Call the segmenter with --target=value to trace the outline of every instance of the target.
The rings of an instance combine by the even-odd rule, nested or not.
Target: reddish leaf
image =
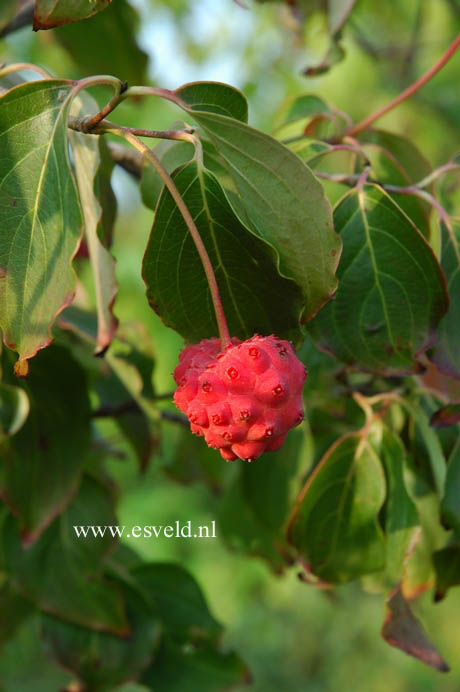
[[[445,406],[436,411],[430,418],[430,425],[435,428],[441,428],[450,426],[460,422],[460,403],[456,402]]]
[[[441,655],[427,637],[420,622],[413,614],[398,587],[390,595],[387,601],[387,610],[382,632],[382,636],[386,642],[423,662],[441,672],[448,672],[450,668]]]

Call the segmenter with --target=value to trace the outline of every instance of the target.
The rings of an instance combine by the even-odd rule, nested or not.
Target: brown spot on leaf
[[[0,280],[3,279],[7,278],[8,272],[7,267],[4,266],[0,266]]]

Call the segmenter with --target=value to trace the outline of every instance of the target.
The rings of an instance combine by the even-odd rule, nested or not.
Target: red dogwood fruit
[[[204,438],[209,447],[219,449],[223,458],[230,462],[238,458],[249,462],[255,460],[264,452],[278,450],[282,445],[289,430],[301,423],[304,418],[302,392],[307,372],[306,368],[296,356],[291,344],[272,335],[265,337],[256,335],[243,342],[236,338],[222,352],[219,338],[204,339],[198,344],[188,346],[180,354],[179,363],[174,372],[174,378],[178,386],[174,398],[177,407],[187,415],[193,433]]]

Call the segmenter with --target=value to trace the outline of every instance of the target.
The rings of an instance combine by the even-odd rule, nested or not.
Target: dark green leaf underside
[[[321,347],[329,351],[340,360],[368,371],[389,375],[415,372],[418,368],[416,357],[433,343],[437,325],[448,308],[448,298],[443,274],[431,249],[417,229],[384,191],[374,185],[365,185],[363,191],[350,191],[336,207],[334,217],[337,229],[342,235],[344,248],[338,273],[339,287],[335,300],[325,307],[311,324],[312,334]]]
[[[204,130],[227,166],[239,196],[237,205],[230,196],[230,203],[245,225],[275,248],[278,254],[281,275],[294,280],[301,287],[304,301],[303,321],[310,319],[336,290],[335,272],[339,259],[341,244],[340,239],[333,229],[329,203],[324,194],[321,184],[316,180],[308,167],[291,151],[275,139],[237,120],[215,113],[198,111],[183,105]]]
[[[216,178],[208,170],[200,173],[195,163],[190,163],[175,172],[174,181],[190,211],[204,242],[213,265],[232,335],[247,338],[257,332],[265,334],[275,333],[280,337],[299,338],[298,324],[301,307],[301,296],[295,284],[279,276],[271,248],[245,229],[234,214]],[[164,190],[159,201],[151,234],[144,259],[143,272],[150,304],[163,320],[190,341],[197,341],[218,334],[211,297],[202,265],[188,229],[169,192]]]

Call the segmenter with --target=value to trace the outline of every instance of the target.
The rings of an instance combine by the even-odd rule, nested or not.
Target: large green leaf
[[[133,6],[125,0],[116,0],[102,12],[94,16],[88,21],[72,23],[53,30],[53,37],[66,48],[70,56],[84,74],[112,74],[122,80],[126,80],[130,84],[146,84],[147,78],[148,55],[138,46],[136,35],[139,23],[139,16]]]
[[[96,180],[100,181],[101,159],[99,136],[89,136],[72,130],[69,134],[75,165],[75,170],[82,206],[85,225],[85,237],[88,247],[92,270],[97,308],[98,319],[97,352],[103,352],[111,342],[117,327],[117,321],[113,314],[112,310],[118,287],[115,276],[115,261],[108,248],[111,232],[106,233],[107,239],[98,231],[102,223],[103,209],[96,193]],[[94,99],[84,94],[74,101],[72,112],[76,117],[80,117],[85,112],[97,112],[98,106]],[[108,173],[110,177],[110,168]]]
[[[344,248],[338,274],[340,284],[336,299],[324,308],[311,324],[312,333],[319,346],[330,352],[343,362],[355,365],[366,371],[389,375],[417,372],[421,368],[416,361],[418,355],[433,343],[437,325],[449,306],[444,275],[430,247],[418,230],[384,191],[375,185],[368,184],[361,190],[351,190],[337,205],[334,215],[336,226],[342,236]]]
[[[359,141],[371,164],[373,177],[378,181],[402,187],[406,187],[421,180],[431,172],[431,167],[429,163],[411,140],[399,135],[381,130],[368,129],[359,135]],[[390,194],[393,199],[415,224],[425,237],[429,237],[430,231],[430,218],[431,207],[429,203],[413,195]]]
[[[71,674],[49,661],[41,636],[39,614],[37,613],[25,621],[18,629],[13,639],[7,642],[0,652],[0,686],[1,692],[48,692],[67,689],[72,682]]]
[[[240,91],[229,85],[221,83],[205,82],[195,82],[184,85],[174,92],[192,111],[198,111],[216,113],[247,123],[248,117],[248,104],[246,99]]]
[[[34,25],[33,27],[35,31],[42,29],[50,29],[65,24],[78,21],[90,17],[104,9],[110,4],[111,0],[35,0]]]
[[[5,344],[17,351],[21,360],[29,358],[51,341],[50,328],[58,313],[73,300],[74,276],[70,265],[81,236],[82,220],[76,187],[69,164],[67,140],[67,121],[72,85],[67,81],[44,80],[20,85],[5,93],[0,99],[0,146],[2,153],[0,169],[0,325],[3,329]]]
[[[439,327],[438,340],[433,352],[433,360],[441,371],[460,380],[460,220],[452,218],[450,230],[444,223],[441,229],[441,264],[447,280],[451,302],[449,311],[442,321]]]
[[[323,580],[333,583],[343,583],[383,568],[385,559],[385,540],[378,521],[378,515],[385,498],[385,480],[381,463],[374,450],[367,440],[359,435],[352,434],[342,438],[333,445],[315,469],[302,492],[290,522],[289,537],[314,574]]]
[[[302,302],[300,292],[294,283],[283,278],[278,273],[273,252],[267,244],[247,231],[234,214],[217,179],[208,171],[199,168],[194,161],[176,171],[173,179],[194,219],[212,262],[231,334],[245,339],[256,333],[273,334],[298,341],[300,334],[298,326]],[[144,259],[143,272],[150,304],[167,325],[175,329],[188,340],[197,341],[217,334],[216,321],[208,284],[199,256],[187,227],[169,192],[165,189],[158,203],[154,223]]]
[[[220,532],[230,547],[240,552],[262,556],[267,559],[275,570],[281,570],[285,565],[285,556],[288,552],[283,529],[294,500],[298,493],[305,473],[304,430],[299,429],[291,431],[281,450],[268,454],[263,463],[240,466],[239,474],[220,502],[218,515]]]
[[[198,122],[226,163],[239,195],[237,200],[230,198],[232,205],[250,230],[272,245],[278,254],[281,274],[296,281],[301,288],[304,300],[303,322],[309,320],[333,294],[337,285],[335,275],[341,248],[340,239],[333,230],[330,207],[321,185],[314,177],[310,170],[293,152],[276,140],[236,119],[214,112],[198,110],[196,104],[198,87],[204,91],[205,87],[202,83],[195,86],[193,101],[189,103],[184,100],[188,95],[178,90],[174,99]],[[222,84],[222,102],[226,103],[226,86]]]
[[[248,683],[248,672],[241,660],[235,653],[222,651],[212,642],[205,641],[189,647],[180,646],[176,643],[166,640],[160,648],[156,661],[144,674],[141,681],[148,685],[148,688],[157,692],[220,692],[243,688],[241,686]]]
[[[153,659],[159,641],[160,631],[159,621],[153,610],[135,589],[123,583],[122,587],[131,633],[129,637],[121,637],[111,633],[93,631],[80,626],[68,623],[48,615],[42,617],[42,630],[45,642],[55,657],[64,668],[72,670],[86,686],[88,690],[112,690],[117,685],[125,681],[137,678]]]
[[[124,614],[123,606],[118,590],[101,578],[101,562],[113,548],[114,540],[107,530],[103,536],[94,536],[90,531],[86,538],[82,534],[78,537],[74,527],[87,527],[88,523],[101,526],[114,526],[116,522],[110,496],[101,484],[89,478],[85,478],[80,490],[71,505],[48,528],[38,542],[26,549],[21,546],[14,517],[10,515],[3,524],[1,534],[1,547],[4,563],[3,568],[10,573],[13,586],[42,610],[70,622],[98,630],[106,630],[125,635],[129,630]]]
[[[18,518],[21,534],[25,542],[34,542],[41,532],[66,505],[77,490],[89,445],[89,404],[85,376],[82,369],[63,347],[52,346],[40,353],[33,362],[27,382],[23,385],[30,402],[30,414],[20,430],[0,446],[0,495]]]
[[[162,622],[164,628],[170,635],[178,640],[183,641],[201,631],[208,634],[217,635],[222,629],[209,610],[200,587],[189,572],[177,564],[156,562],[143,564],[131,570],[133,578]]]

